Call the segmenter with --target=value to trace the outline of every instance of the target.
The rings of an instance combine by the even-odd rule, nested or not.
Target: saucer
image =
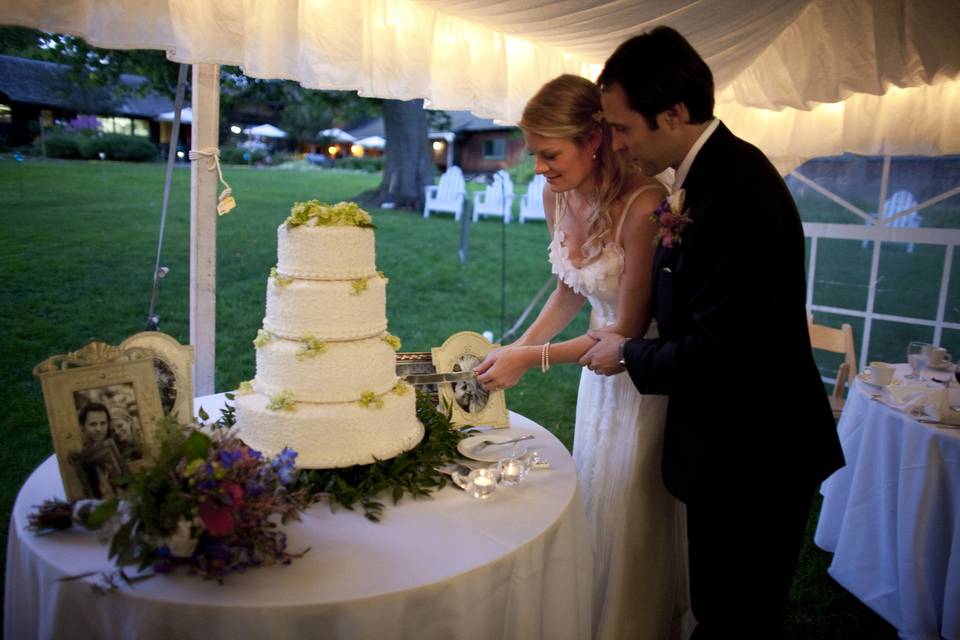
[[[892,382],[888,385],[882,385],[878,383],[872,381],[871,376],[865,371],[859,373],[857,377],[858,377],[861,382],[869,386],[877,389],[881,389],[887,386],[895,385],[899,385],[900,383],[899,379],[894,378]]]
[[[488,446],[478,453],[472,453],[472,449],[481,442],[485,440],[493,442],[504,442],[517,436],[482,434],[465,438],[456,445],[460,454],[467,458],[483,462],[497,462],[505,458],[521,455],[526,452],[526,448],[520,443],[504,446]]]
[[[935,365],[931,364],[927,364],[926,368],[933,370],[942,371],[949,371],[953,369],[955,363],[951,362],[945,362]]]

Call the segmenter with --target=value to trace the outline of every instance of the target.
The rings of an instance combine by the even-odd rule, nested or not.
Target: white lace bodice
[[[553,236],[549,246],[549,260],[554,274],[575,292],[587,298],[593,310],[594,320],[592,325],[596,327],[609,326],[616,323],[620,288],[620,278],[624,269],[624,250],[620,243],[620,231],[627,212],[636,197],[646,190],[659,188],[655,185],[645,185],[634,192],[627,199],[613,238],[605,242],[598,256],[578,266],[571,260],[569,247],[565,245],[566,235],[563,229],[563,219],[569,211],[565,193],[557,194],[556,213]]]

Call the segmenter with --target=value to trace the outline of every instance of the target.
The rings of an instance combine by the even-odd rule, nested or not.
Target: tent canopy
[[[386,146],[386,141],[383,137],[376,135],[358,139],[355,143],[365,148],[378,149],[382,149]]]
[[[953,126],[951,115],[960,112],[960,4],[954,0],[542,0],[369,0],[339,3],[322,0],[280,0],[268,3],[235,2],[231,0],[112,0],[6,0],[2,22],[79,35],[94,45],[110,48],[152,48],[166,50],[173,61],[196,63],[238,64],[253,77],[293,79],[310,88],[356,90],[364,95],[400,99],[425,98],[433,108],[470,110],[481,116],[516,122],[526,101],[542,83],[565,71],[595,78],[606,57],[627,37],[667,23],[686,35],[711,66],[717,81],[717,114],[737,133],[759,145],[770,157],[786,161],[841,152],[935,154],[960,153],[960,127]]]
[[[189,124],[192,123],[193,116],[191,107],[184,107],[181,111],[181,122]],[[157,121],[173,122],[175,117],[175,111],[160,113],[156,118]]]
[[[273,138],[283,138],[287,137],[287,133],[271,124],[262,124],[255,126],[242,129],[245,135]]]

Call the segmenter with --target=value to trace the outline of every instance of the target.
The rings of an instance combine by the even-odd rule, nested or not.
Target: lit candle
[[[478,499],[486,499],[490,497],[496,488],[497,482],[495,475],[495,471],[488,469],[479,469],[471,472],[468,477],[469,481],[466,489],[469,494]]]
[[[508,459],[501,466],[501,483],[507,486],[513,486],[519,483],[524,476],[524,467],[522,463],[514,459]]]

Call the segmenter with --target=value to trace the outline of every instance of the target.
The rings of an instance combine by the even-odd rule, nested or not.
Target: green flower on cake
[[[275,336],[271,333],[263,328],[259,329],[256,338],[252,341],[256,348],[263,348],[273,340]]]
[[[314,338],[313,336],[307,335],[301,341],[301,345],[296,354],[297,359],[300,360],[310,357],[314,357],[322,353],[326,350],[327,346],[322,340]]]
[[[363,291],[367,290],[368,286],[368,279],[362,278],[361,279],[353,280],[351,284],[352,284],[352,295],[358,295]]]
[[[379,270],[375,273],[377,273],[378,278],[386,280],[387,278],[384,272]]]
[[[398,351],[401,347],[401,340],[396,336],[389,333],[386,333],[382,338],[383,341],[390,346],[394,351]]]
[[[404,381],[400,381],[393,387],[392,391],[395,395],[400,396],[404,396],[411,392],[413,389],[412,385]]]
[[[366,391],[361,393],[360,399],[358,401],[359,405],[365,408],[371,408],[382,409],[384,405],[383,400],[371,391]]]
[[[247,380],[245,381],[241,381],[238,386],[236,391],[238,394],[245,395],[253,393],[254,389],[253,388],[253,380]]]
[[[277,267],[272,267],[270,273],[270,277],[273,278],[275,283],[278,288],[281,288],[288,285],[292,282],[294,278],[290,277],[280,276]]]
[[[308,225],[319,226],[354,226],[364,228],[375,228],[370,215],[353,202],[340,202],[334,205],[323,204],[317,200],[311,200],[306,202],[298,202],[293,205],[290,216],[284,221],[290,226]]]
[[[292,392],[288,390],[284,390],[271,397],[267,406],[268,409],[274,411],[292,411],[295,407],[295,403]]]

